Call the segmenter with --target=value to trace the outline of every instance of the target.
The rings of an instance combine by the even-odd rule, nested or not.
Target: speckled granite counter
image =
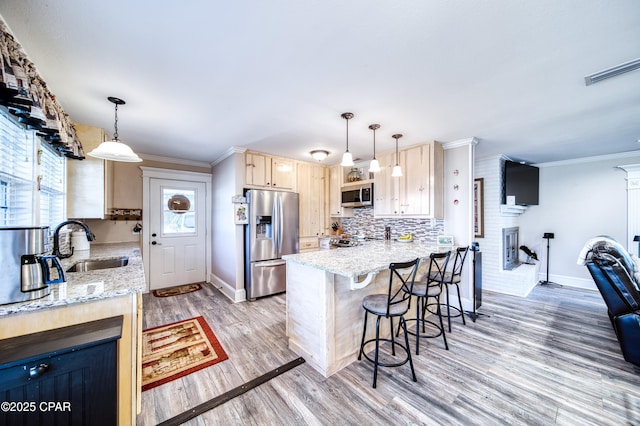
[[[358,246],[302,253],[282,256],[287,261],[317,268],[329,272],[352,278],[387,269],[390,263],[410,261],[417,258],[424,259],[428,258],[432,252],[447,251],[452,247],[444,247],[413,241],[405,243],[394,241],[367,241]]]
[[[128,256],[128,266],[83,272],[65,272],[67,283],[51,284],[51,294],[40,299],[5,305],[0,305],[0,317],[13,314],[92,301],[143,292],[145,288],[145,277],[138,243],[120,243],[100,244],[92,243],[90,250],[79,252],[68,259],[60,259],[64,270],[81,260],[92,259],[97,260]]]

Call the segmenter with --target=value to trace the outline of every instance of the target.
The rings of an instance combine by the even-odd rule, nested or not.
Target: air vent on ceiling
[[[617,66],[586,76],[585,77],[585,83],[587,86],[604,80],[610,78],[632,71],[640,69],[640,58],[635,60],[621,64]]]

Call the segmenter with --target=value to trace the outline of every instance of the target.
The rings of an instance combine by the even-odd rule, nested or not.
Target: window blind
[[[33,216],[35,168],[34,154],[35,148],[35,136],[33,131],[28,131],[17,124],[3,109],[0,113],[0,225],[30,226],[35,224],[36,220]]]
[[[28,130],[19,124],[3,108],[0,112],[0,225],[13,226],[48,226],[52,228],[64,220],[66,195],[66,158],[62,157],[46,143],[41,143],[34,130]],[[37,149],[41,149],[38,160]]]

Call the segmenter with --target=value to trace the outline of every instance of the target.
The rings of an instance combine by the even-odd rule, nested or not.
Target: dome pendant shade
[[[346,167],[350,167],[354,165],[352,154],[349,151],[348,127],[349,119],[353,118],[354,114],[349,112],[345,112],[340,116],[346,120],[346,150],[342,158],[341,166]]]
[[[374,159],[371,160],[369,167],[369,172],[371,173],[380,172],[380,165],[378,160],[374,158]]]
[[[115,131],[113,140],[104,142],[87,154],[92,157],[107,160],[123,162],[139,162],[143,161],[139,156],[135,154],[129,146],[119,141],[118,136],[118,130],[117,125],[118,119],[117,115],[118,105],[122,105],[126,102],[121,99],[113,97],[109,97],[108,100],[115,104]]]
[[[168,201],[168,206],[169,210],[177,214],[183,214],[190,210],[190,200],[185,196],[181,194],[176,194],[171,197]]]
[[[341,166],[346,167],[350,167],[354,165],[353,159],[351,153],[347,151],[347,152],[344,153],[342,159]]]

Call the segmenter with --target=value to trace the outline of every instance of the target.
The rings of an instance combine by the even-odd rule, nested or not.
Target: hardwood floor
[[[379,370],[377,389],[372,389],[372,365],[365,361],[355,362],[327,380],[305,363],[238,397],[186,423],[190,425],[272,425],[386,424],[465,425],[627,425],[640,424],[640,369],[624,361],[599,293],[554,286],[537,286],[527,299],[484,291],[481,312],[487,315],[463,326],[459,318],[452,321],[452,333],[448,333],[449,351],[445,350],[441,339],[421,339],[421,352],[414,360],[418,383],[411,381],[408,365],[397,368]],[[285,294],[234,305],[208,283],[201,291],[162,299],[144,294],[144,329],[202,314],[229,356],[229,360],[144,392],[142,396],[142,411],[137,420],[139,425],[155,425],[297,358],[288,348],[285,333]]]

